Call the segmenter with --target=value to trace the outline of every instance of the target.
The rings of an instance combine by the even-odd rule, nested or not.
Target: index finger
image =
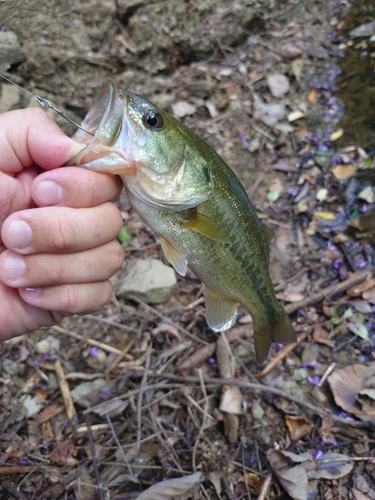
[[[118,176],[94,172],[77,167],[63,167],[40,174],[33,182],[31,188],[32,197],[35,203],[40,207],[47,206],[62,206],[74,208],[85,208],[97,206],[112,200],[118,196],[122,189],[122,181]]]

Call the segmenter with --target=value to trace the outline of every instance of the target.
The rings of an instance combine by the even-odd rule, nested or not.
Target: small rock
[[[264,411],[259,402],[257,401],[255,401],[251,409],[252,416],[253,416],[255,420],[260,420],[262,419],[264,415]]]
[[[0,113],[8,111],[12,109],[16,109],[20,106],[17,106],[19,102],[20,98],[20,89],[19,89],[13,85],[9,84],[3,84],[0,99]],[[1,68],[1,62],[0,65]]]
[[[174,269],[169,266],[167,266],[157,259],[141,259],[133,262],[130,271],[125,277],[123,282],[120,286],[116,295],[122,298],[132,295],[136,296],[147,303],[154,304],[158,304],[168,300],[171,295],[173,288],[177,282]]]
[[[193,115],[196,111],[196,106],[192,104],[187,101],[181,100],[179,100],[172,104],[172,111],[176,118],[182,118],[188,115]]]
[[[361,25],[351,31],[350,31],[349,35],[351,38],[364,37],[370,37],[374,35],[375,31],[375,26],[373,21],[369,22],[362,25]]]
[[[267,82],[271,92],[274,97],[280,98],[284,96],[285,94],[289,92],[290,88],[289,80],[285,75],[281,74],[273,74],[267,76]]]
[[[99,378],[92,381],[82,383],[77,386],[71,391],[71,395],[75,403],[79,403],[81,406],[88,407],[92,405],[92,402],[86,397],[91,393],[106,385],[106,380],[102,378]]]
[[[0,32],[0,72],[4,72],[12,65],[23,61],[25,58],[22,48],[15,33],[9,31]]]
[[[38,352],[42,354],[46,354],[50,353],[51,349],[51,342],[47,339],[43,339],[36,343],[36,348]]]
[[[18,370],[18,363],[15,362],[10,359],[7,358],[3,360],[2,365],[3,371],[11,375],[14,375]]]

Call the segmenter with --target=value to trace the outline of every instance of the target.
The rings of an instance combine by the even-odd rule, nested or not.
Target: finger
[[[102,308],[110,299],[112,295],[112,285],[110,280],[98,282],[81,284],[70,284],[60,285],[42,288],[26,288],[19,289],[20,296],[28,304],[38,308],[59,313],[65,316],[76,314],[86,314],[94,312]]]
[[[5,246],[11,250],[21,254],[44,253],[74,253],[99,246],[115,238],[122,227],[122,218],[118,209],[111,203],[106,203],[95,207],[78,209],[62,207],[46,207],[14,213],[6,219],[1,230],[1,237]]]
[[[117,176],[101,174],[80,168],[76,167],[66,167],[46,172],[38,176],[32,184],[32,196],[35,203],[39,206],[63,206],[77,208],[92,207],[114,199],[119,195],[122,189],[122,180]]]
[[[30,287],[41,287],[69,283],[73,284],[103,281],[112,276],[122,265],[124,258],[124,251],[120,244],[114,240],[98,247],[78,253],[58,255],[54,254],[35,254],[23,256],[11,252],[7,250],[0,255],[0,280],[6,285],[13,288]]]
[[[37,174],[37,170],[34,166],[24,170],[15,177],[11,176],[0,171],[0,227],[9,214],[13,213],[13,212],[25,209],[30,208],[34,205],[31,195],[31,185]]]
[[[0,308],[0,323],[2,327],[0,331],[0,342],[7,340],[15,336],[24,334],[42,327],[46,327],[51,326],[62,321],[63,315],[57,312],[45,310],[26,303],[21,297],[18,289],[7,289],[5,299],[3,296],[2,308]],[[0,283],[0,296],[2,291]],[[11,309],[12,314],[8,314]]]

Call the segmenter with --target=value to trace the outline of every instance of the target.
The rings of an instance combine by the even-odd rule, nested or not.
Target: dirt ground
[[[270,246],[270,269],[277,296],[286,309],[298,334],[298,343],[291,346],[274,345],[264,367],[255,362],[251,318],[242,307],[235,328],[219,337],[206,326],[202,283],[190,272],[178,280],[168,300],[156,306],[115,296],[98,314],[64,319],[62,324],[1,345],[0,468],[0,499],[32,499],[229,499],[375,500],[375,398],[374,313],[375,295],[373,235],[373,166],[371,154],[360,143],[343,144],[353,136],[346,121],[342,126],[343,104],[336,98],[338,67],[348,35],[345,31],[346,2],[255,0],[116,0],[0,0],[0,68],[7,76],[30,91],[48,99],[71,118],[80,123],[98,94],[103,79],[109,75],[122,89],[136,92],[176,115],[215,148],[241,180],[260,217],[275,233]],[[122,196],[118,201],[129,237],[124,243],[126,260],[115,281],[126,281],[126,274],[140,258],[164,259],[159,243]],[[0,86],[0,111],[39,105],[29,96],[6,83]],[[74,134],[74,127],[49,110],[66,134]],[[11,47],[3,41],[12,31],[20,42]]]

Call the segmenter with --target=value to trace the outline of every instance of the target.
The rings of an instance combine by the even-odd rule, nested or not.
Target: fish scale
[[[186,264],[206,286],[206,316],[209,326],[216,331],[226,330],[234,324],[237,314],[237,303],[242,303],[252,316],[255,346],[258,362],[266,359],[272,340],[283,343],[295,341],[296,335],[288,317],[276,298],[268,268],[268,245],[266,232],[270,232],[259,219],[243,187],[233,172],[208,144],[173,117],[140,96],[119,90],[111,80],[103,83],[101,95],[82,123],[82,129],[77,132],[74,138],[87,146],[68,164],[77,165],[100,172],[120,174],[132,206],[160,239],[167,258],[180,274],[185,274]]]

